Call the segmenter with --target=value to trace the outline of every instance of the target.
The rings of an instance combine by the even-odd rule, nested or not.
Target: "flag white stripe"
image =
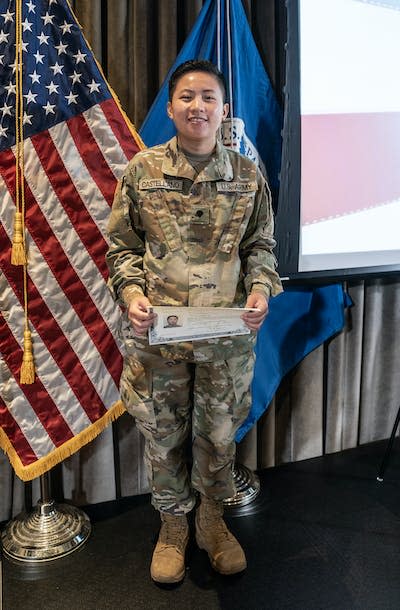
[[[62,122],[49,130],[50,135],[68,173],[75,187],[94,222],[107,242],[106,233],[106,227],[110,212],[110,208],[101,191],[87,169],[83,162],[77,163],[79,156],[79,152],[71,135],[66,123]]]
[[[94,138],[102,152],[107,163],[117,179],[121,177],[129,160],[126,156],[112,130],[100,105],[96,105],[82,113]]]

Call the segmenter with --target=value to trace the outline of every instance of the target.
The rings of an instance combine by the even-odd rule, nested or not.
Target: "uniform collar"
[[[166,148],[162,164],[162,172],[167,175],[190,179],[193,181],[197,178],[194,169],[187,160],[184,154],[179,151],[176,136],[166,143]],[[211,181],[220,180],[231,181],[233,178],[233,170],[227,149],[217,140],[215,153],[213,159],[199,175],[196,180],[201,181]]]

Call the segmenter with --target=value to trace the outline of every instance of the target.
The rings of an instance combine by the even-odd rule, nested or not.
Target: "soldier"
[[[235,433],[248,414],[250,406],[250,386],[254,362],[253,348],[256,334],[268,312],[268,299],[282,290],[273,253],[273,217],[268,185],[254,163],[242,155],[224,147],[217,138],[219,127],[228,114],[228,104],[224,103],[226,87],[222,73],[208,61],[191,60],[179,66],[170,79],[167,112],[177,128],[177,136],[166,143],[140,152],[131,160],[117,188],[109,224],[110,247],[107,256],[110,275],[109,284],[117,302],[125,308],[122,331],[126,352],[120,386],[122,400],[146,439],[145,452],[154,507],[160,512],[161,527],[150,570],[153,580],[162,583],[180,582],[185,574],[185,551],[189,536],[187,516],[199,499],[195,522],[197,544],[207,551],[213,568],[223,574],[233,574],[246,569],[246,558],[242,548],[223,521],[223,500],[234,495],[232,468],[235,452]],[[252,332],[242,336],[149,346],[146,334],[155,317],[147,309],[153,305],[172,306],[175,314],[178,306],[249,307],[257,310],[244,313],[242,319]],[[187,462],[187,440],[191,443],[191,468]]]

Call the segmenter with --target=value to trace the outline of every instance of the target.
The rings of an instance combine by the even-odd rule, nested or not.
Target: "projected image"
[[[299,271],[308,271],[400,263],[400,240],[398,230],[400,223],[400,77],[400,1],[335,0],[330,2],[318,0],[300,0],[301,157],[301,223]]]

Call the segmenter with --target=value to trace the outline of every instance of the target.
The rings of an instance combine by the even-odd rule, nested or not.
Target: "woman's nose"
[[[202,96],[196,96],[192,98],[191,103],[191,107],[195,109],[201,109],[203,106],[203,101]]]

